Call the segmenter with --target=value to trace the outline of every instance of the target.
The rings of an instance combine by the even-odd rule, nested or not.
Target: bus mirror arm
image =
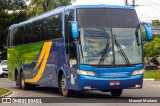
[[[140,24],[139,24],[136,29],[135,34],[138,47],[140,45],[141,45],[140,41],[139,37],[140,38],[139,34]]]

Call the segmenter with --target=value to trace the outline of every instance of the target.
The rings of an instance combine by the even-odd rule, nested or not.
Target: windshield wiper
[[[100,65],[104,62],[106,55],[107,57],[109,53],[107,52],[110,44],[109,39],[109,37],[106,44],[106,45],[102,53],[102,55],[100,59],[98,64]]]
[[[114,40],[117,47],[118,51],[122,57],[124,61],[127,65],[131,65],[130,64],[129,60],[121,46],[119,42],[117,42],[115,34],[114,35]]]
[[[82,45],[81,40],[79,40],[80,45],[79,43],[80,49],[80,50],[83,61],[84,63],[84,58],[82,46],[81,43]]]

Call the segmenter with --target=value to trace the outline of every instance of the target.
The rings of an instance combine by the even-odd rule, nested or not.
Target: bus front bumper
[[[76,90],[104,90],[119,89],[135,89],[142,88],[143,82],[143,74],[139,74],[141,75],[132,76],[127,78],[102,78],[94,77],[90,76],[78,75],[78,87],[77,85],[78,89]],[[116,82],[114,83],[118,82],[118,85],[114,85],[110,84],[112,83]]]

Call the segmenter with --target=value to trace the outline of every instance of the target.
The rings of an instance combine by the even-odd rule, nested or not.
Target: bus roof
[[[113,5],[99,4],[97,5],[76,5],[62,6],[57,8],[44,13],[37,16],[35,16],[35,17],[20,23],[11,25],[9,28],[9,29],[13,29],[13,28],[21,26],[26,24],[31,23],[38,20],[48,17],[54,14],[56,14],[62,12],[64,9],[69,10],[67,9],[82,8],[112,8],[127,9],[135,9],[131,6],[125,6]]]

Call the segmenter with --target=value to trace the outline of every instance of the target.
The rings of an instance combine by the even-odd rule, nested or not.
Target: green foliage
[[[160,70],[145,70],[144,74],[144,78],[154,78],[156,80],[160,80]]]
[[[26,7],[26,5],[25,0],[0,0],[0,10],[5,10],[3,9],[8,10],[19,10],[27,8]]]
[[[0,88],[0,96],[1,96],[9,92],[10,90],[2,88]]]
[[[36,16],[37,15],[53,9],[61,6],[65,6],[70,4],[71,2],[71,0],[37,0],[39,1],[35,0],[31,0],[31,2],[27,8],[27,12],[32,14],[32,16]]]
[[[155,26],[159,26],[160,25],[160,21],[158,20],[152,20],[152,25]]]
[[[28,19],[29,17],[29,15],[23,10],[19,12],[14,11],[15,10],[19,9],[23,9],[26,6],[24,0],[0,0],[0,5],[1,3],[0,10],[0,60],[5,59],[6,59],[7,55],[6,57],[7,52],[6,54],[6,48],[5,50],[4,45],[6,42],[7,41],[8,29],[10,25],[18,23]],[[9,15],[8,10],[13,10],[13,12],[11,15],[10,13]]]
[[[157,37],[154,37],[153,41],[149,42],[150,43],[145,43],[143,47],[144,51],[144,56],[147,57],[153,57],[157,55],[160,55],[160,38],[156,36]]]

